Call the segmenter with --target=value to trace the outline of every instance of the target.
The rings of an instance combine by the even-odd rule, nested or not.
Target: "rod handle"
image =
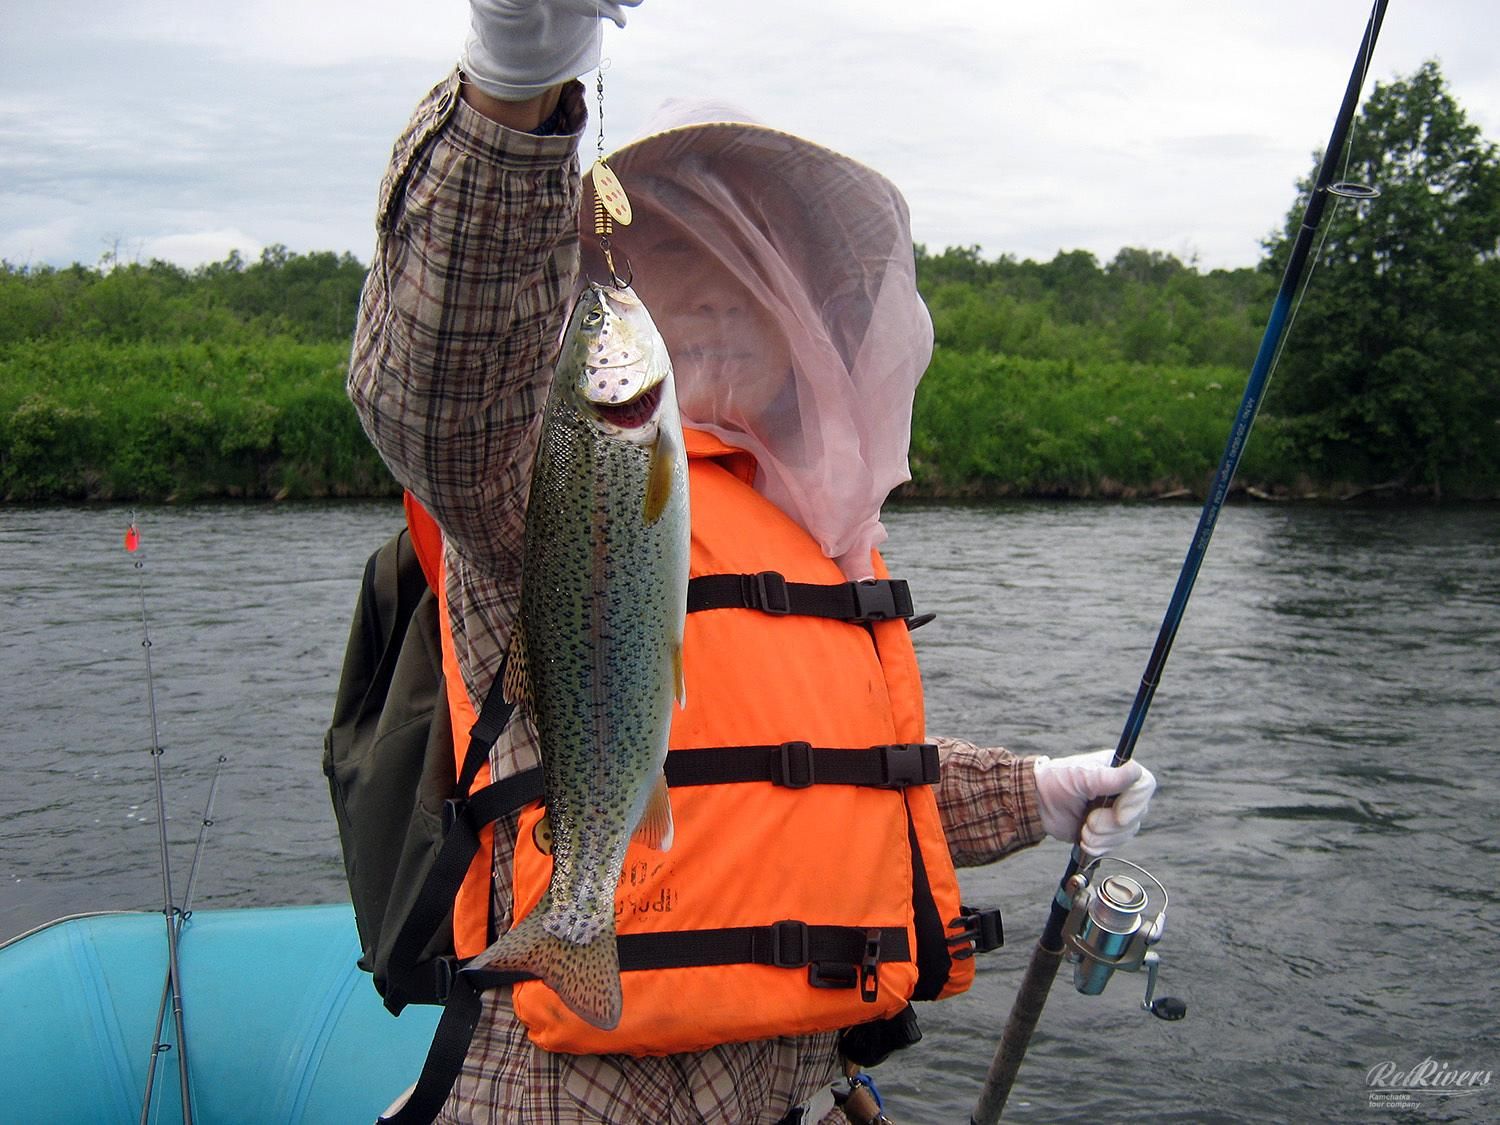
[[[983,1090],[971,1116],[971,1125],[995,1125],[999,1120],[1036,1025],[1044,1008],[1052,984],[1063,958],[1063,945],[1051,950],[1041,940],[1034,948],[1024,977],[1018,991],[1003,1034],[987,1074]]]

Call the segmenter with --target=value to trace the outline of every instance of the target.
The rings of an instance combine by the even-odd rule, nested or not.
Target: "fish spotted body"
[[[673,701],[683,701],[681,653],[688,575],[689,533],[686,459],[669,357],[648,312],[631,290],[592,285],[574,307],[543,418],[527,510],[521,605],[506,668],[505,695],[524,704],[540,743],[553,867],[546,893],[527,917],[470,963],[472,967],[524,969],[537,975],[580,1017],[603,1029],[617,1026],[622,1002],[615,936],[615,898],[627,846],[633,835],[664,852],[671,846],[671,817],[663,773]]]

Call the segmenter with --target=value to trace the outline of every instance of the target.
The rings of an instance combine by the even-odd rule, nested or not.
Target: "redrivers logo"
[[[1372,1108],[1407,1109],[1438,1099],[1471,1097],[1482,1093],[1490,1088],[1493,1072],[1488,1069],[1466,1069],[1429,1056],[1415,1065],[1404,1069],[1392,1060],[1378,1063],[1367,1072],[1367,1085],[1370,1091],[1369,1104]]]

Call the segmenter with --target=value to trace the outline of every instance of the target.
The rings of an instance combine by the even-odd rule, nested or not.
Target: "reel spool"
[[[1164,936],[1168,897],[1165,887],[1145,869],[1123,860],[1103,857],[1074,873],[1065,890],[1071,897],[1071,908],[1062,933],[1067,960],[1073,963],[1075,988],[1085,995],[1100,995],[1116,970],[1135,972],[1144,968],[1148,973],[1142,1007],[1162,1020],[1175,1021],[1186,1016],[1186,1003],[1168,996],[1153,1000],[1160,957],[1147,950]]]

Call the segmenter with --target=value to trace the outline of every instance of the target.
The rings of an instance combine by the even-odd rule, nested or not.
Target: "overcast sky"
[[[1281,223],[1314,150],[1326,143],[1370,5],[1364,0],[645,0],[624,31],[607,30],[606,147],[630,140],[662,98],[679,94],[727,97],[764,121],[845,151],[891,175],[910,199],[916,239],[934,249],[958,244],[1048,261],[1058,250],[1088,249],[1107,262],[1123,245],[1168,251],[1206,268],[1254,265],[1261,237]],[[282,242],[296,252],[331,249],[370,259],[374,193],[392,142],[413,104],[456,61],[468,24],[466,0],[8,0],[0,9],[0,257],[14,264],[94,262],[111,249],[127,259],[163,258],[190,266]],[[1500,0],[1394,0],[1371,69],[1383,81],[1437,57],[1455,96],[1491,141],[1500,140]]]

